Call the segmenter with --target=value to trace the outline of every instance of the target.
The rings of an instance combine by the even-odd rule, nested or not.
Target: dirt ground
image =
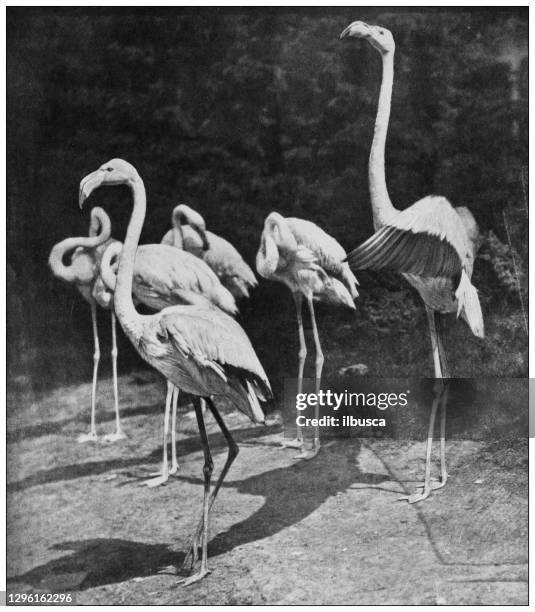
[[[528,565],[527,441],[501,444],[456,440],[448,443],[449,484],[421,504],[411,505],[397,500],[401,493],[410,492],[423,472],[425,443],[356,437],[327,439],[319,456],[310,462],[294,458],[295,450],[279,450],[280,428],[256,427],[236,413],[226,417],[242,449],[214,506],[209,545],[211,576],[187,589],[178,585],[172,567],[180,564],[200,511],[202,496],[202,454],[191,406],[183,406],[179,424],[180,472],[157,490],[139,486],[145,475],[159,466],[164,385],[151,374],[142,372],[122,377],[120,383],[126,440],[114,443],[77,444],[76,435],[87,430],[90,385],[83,384],[33,395],[18,393],[8,398],[8,592],[72,591],[78,604],[528,604]],[[99,387],[98,433],[113,431],[111,381],[103,380]],[[226,457],[226,446],[213,421],[208,416],[210,439],[217,473]]]

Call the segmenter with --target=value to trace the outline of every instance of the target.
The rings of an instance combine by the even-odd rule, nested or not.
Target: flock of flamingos
[[[92,208],[89,236],[67,239],[53,247],[49,260],[54,275],[75,285],[90,305],[95,343],[90,433],[79,437],[80,441],[96,440],[95,409],[97,373],[100,354],[96,318],[96,304],[111,311],[113,348],[112,353],[116,432],[105,437],[111,441],[124,437],[120,423],[117,378],[116,318],[141,357],[165,377],[168,385],[164,421],[163,467],[160,474],[146,482],[150,487],[162,484],[178,469],[175,440],[177,402],[179,389],[192,395],[204,456],[204,508],[183,566],[191,573],[202,550],[199,570],[182,581],[187,586],[209,574],[207,553],[209,514],[225,476],[239,451],[215,404],[222,395],[255,423],[265,422],[261,403],[272,397],[269,380],[245,332],[235,319],[237,299],[247,298],[257,284],[256,276],[230,242],[206,230],[204,218],[186,205],[177,205],[172,214],[173,226],[158,244],[138,245],[146,211],[145,185],[134,167],[122,159],[112,159],[80,182],[79,202],[81,208],[94,190],[101,186],[126,185],[132,190],[133,206],[124,244],[112,239],[109,216],[100,208]],[[391,31],[356,20],[345,29],[339,38],[364,38],[381,54],[383,70],[374,135],[369,160],[369,184],[375,234],[348,255],[338,241],[312,222],[272,213],[266,218],[255,265],[259,276],[284,283],[291,290],[296,304],[299,339],[298,381],[301,385],[307,351],[302,318],[303,299],[309,305],[315,348],[315,381],[319,390],[324,359],[314,311],[315,299],[354,308],[358,282],[352,269],[396,270],[419,292],[426,308],[437,382],[430,415],[424,484],[406,500],[414,504],[446,484],[445,437],[447,386],[439,381],[449,376],[436,314],[455,313],[464,319],[476,337],[484,337],[483,319],[477,292],[470,281],[478,242],[478,227],[468,208],[455,208],[443,197],[427,196],[403,211],[395,209],[388,195],[385,177],[385,146],[391,103],[395,43]],[[212,414],[228,444],[228,456],[215,486],[211,487],[213,464],[204,422],[206,406]],[[439,405],[441,414],[440,435],[440,479],[431,479],[431,454],[435,420]],[[284,444],[301,449],[300,457],[311,459],[320,451],[319,430],[315,427],[313,440],[307,442],[299,428],[296,440]],[[168,466],[167,441],[171,414],[172,458]],[[136,311],[137,302],[149,307],[155,314],[141,315]],[[70,255],[69,265],[62,261]]]

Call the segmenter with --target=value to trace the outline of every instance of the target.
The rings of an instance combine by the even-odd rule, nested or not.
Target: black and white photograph
[[[530,6],[515,6],[5,6],[5,266],[5,568],[3,605],[263,606],[268,605],[529,605],[529,490],[529,62]]]

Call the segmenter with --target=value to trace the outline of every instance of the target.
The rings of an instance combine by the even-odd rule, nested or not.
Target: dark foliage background
[[[252,265],[265,215],[273,210],[314,220],[349,249],[363,241],[372,231],[367,181],[367,159],[372,137],[381,70],[378,53],[362,41],[339,41],[338,34],[355,18],[383,24],[392,30],[397,44],[392,114],[387,149],[387,177],[392,200],[401,209],[428,193],[442,193],[456,205],[470,206],[485,237],[474,275],[484,309],[488,337],[480,343],[461,324],[449,330],[448,346],[455,376],[527,376],[527,216],[528,110],[527,8],[501,9],[232,9],[35,9],[7,8],[7,260],[9,383],[39,386],[71,382],[90,375],[92,359],[89,309],[74,289],[52,278],[45,263],[52,245],[67,236],[87,234],[89,215],[77,209],[77,191],[80,178],[111,157],[122,156],[136,166],[147,186],[149,207],[142,242],[158,242],[169,226],[171,209],[185,201],[205,215],[209,228],[232,241]],[[362,290],[356,313],[319,309],[327,357],[327,374],[343,364],[366,363],[374,376],[432,374],[426,324],[420,301],[399,277],[361,273]],[[241,321],[275,383],[296,369],[296,330],[292,299],[284,287],[263,281],[251,300],[241,305]],[[91,199],[110,211],[116,238],[122,238],[130,210],[128,192],[117,189],[101,191]],[[140,365],[136,355],[123,338],[120,347],[121,370]],[[99,314],[105,348],[109,344],[108,315]]]

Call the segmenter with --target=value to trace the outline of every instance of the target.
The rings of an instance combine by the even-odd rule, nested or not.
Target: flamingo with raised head
[[[103,185],[127,185],[133,193],[133,207],[123,248],[119,257],[114,304],[117,317],[124,331],[142,358],[164,375],[173,385],[195,396],[194,403],[204,457],[204,494],[202,518],[193,536],[192,545],[186,556],[185,565],[191,558],[191,567],[197,561],[199,540],[203,540],[200,570],[182,582],[187,585],[198,581],[209,573],[207,549],[210,511],[226,474],[238,452],[238,448],[211,398],[224,397],[255,422],[264,422],[264,414],[259,402],[266,400],[272,395],[268,379],[245,332],[234,319],[219,309],[201,304],[168,307],[153,315],[139,315],[132,300],[132,291],[136,252],[146,212],[146,195],[143,181],[133,166],[124,160],[113,159],[80,181],[80,207],[94,190]],[[228,444],[228,457],[212,493],[210,493],[213,464],[199,397],[205,399]]]
[[[260,246],[256,259],[257,272],[264,278],[284,283],[291,291],[296,305],[299,339],[297,392],[302,393],[304,368],[307,352],[302,315],[303,297],[307,300],[310,313],[316,352],[315,369],[315,380],[316,392],[320,390],[324,356],[321,346],[314,308],[314,301],[320,301],[355,309],[354,300],[358,295],[356,278],[345,261],[346,253],[342,246],[331,236],[315,224],[307,220],[283,216],[276,212],[271,212],[265,220]],[[308,459],[313,458],[320,451],[319,427],[314,427],[314,435],[311,449],[306,449],[302,429],[298,424],[296,440],[282,442],[283,447],[300,448],[301,452],[298,457]],[[315,406],[315,418],[319,418],[319,407]]]
[[[189,252],[205,261],[215,273],[224,287],[228,289],[236,299],[249,297],[249,291],[258,284],[254,273],[234,246],[223,238],[207,230],[204,218],[197,212],[185,204],[180,204],[173,209],[172,218],[173,227],[164,236],[161,242]]]
[[[484,323],[477,291],[471,282],[474,261],[479,243],[479,229],[471,212],[465,207],[454,208],[446,198],[439,196],[427,196],[401,212],[393,206],[387,190],[385,172],[385,146],[390,114],[394,69],[395,44],[391,32],[384,27],[372,26],[356,20],[341,33],[340,38],[352,37],[366,39],[381,54],[383,70],[373,141],[369,158],[369,183],[375,233],[347,257],[352,269],[393,270],[401,273],[420,295],[425,305],[429,325],[436,380],[450,377],[441,337],[439,315],[455,313],[466,321],[475,337],[484,338]],[[413,503],[426,499],[433,489],[443,488],[447,480],[445,445],[446,408],[448,387],[442,383],[437,386],[431,409],[427,441],[425,478],[417,493],[401,498]],[[435,420],[439,402],[441,407],[440,446],[441,480],[431,480],[431,457]]]
[[[49,256],[49,266],[56,277],[74,285],[90,306],[94,344],[90,431],[78,437],[78,442],[96,441],[98,437],[96,429],[96,394],[100,356],[100,346],[97,322],[97,304],[106,309],[111,310],[112,344],[111,356],[112,360],[114,401],[116,432],[103,436],[106,441],[115,441],[125,437],[121,427],[119,408],[117,373],[117,363],[116,322],[113,307],[113,296],[104,286],[99,277],[102,254],[114,241],[111,237],[111,223],[109,217],[102,208],[96,207],[91,210],[89,237],[74,237],[65,239],[53,247]],[[70,263],[66,265],[63,260],[71,253]]]

